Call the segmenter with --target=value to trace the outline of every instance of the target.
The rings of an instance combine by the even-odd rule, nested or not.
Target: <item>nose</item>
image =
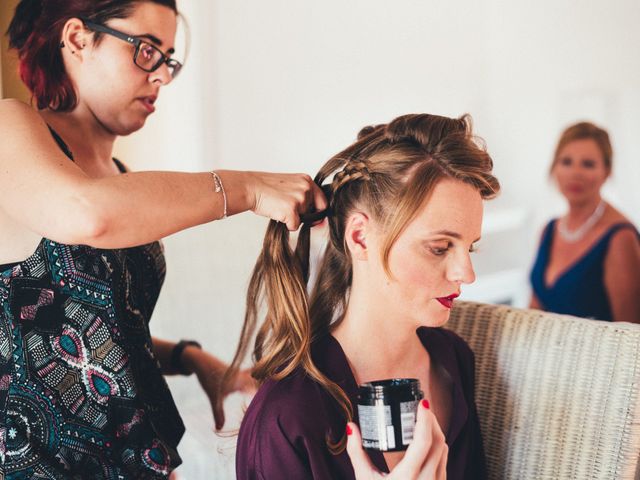
[[[476,278],[469,252],[464,252],[451,258],[451,262],[447,271],[447,279],[451,282],[458,284],[470,284],[474,282]]]
[[[571,178],[578,178],[582,177],[584,173],[584,169],[577,163],[579,162],[572,161],[570,164],[565,166],[565,171],[569,176]]]
[[[161,85],[166,85],[170,83],[173,79],[170,72],[168,65],[164,62],[158,69],[153,72],[149,73],[149,81],[152,83],[158,83]]]

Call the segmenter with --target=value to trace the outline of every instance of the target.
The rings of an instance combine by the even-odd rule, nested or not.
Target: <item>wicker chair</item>
[[[459,302],[453,310],[447,327],[456,332],[469,343],[476,356],[476,395],[490,477],[497,480],[522,479],[640,479],[638,464],[640,449],[640,325],[595,321],[531,310],[514,309],[509,307]]]

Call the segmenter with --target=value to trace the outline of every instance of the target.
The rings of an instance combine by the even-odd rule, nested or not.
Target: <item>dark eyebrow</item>
[[[155,44],[160,47],[163,45],[163,42],[157,37],[151,34],[145,33],[147,34],[135,35],[136,38],[145,38],[149,40]],[[170,55],[174,53],[175,53],[175,48],[170,48],[172,49],[167,50],[166,54]]]
[[[460,240],[462,239],[462,237],[459,233],[447,230],[441,230],[437,231],[431,233],[434,235],[442,235],[451,237]],[[477,239],[472,242],[473,243],[474,243],[478,242],[481,238],[482,237],[478,237]]]

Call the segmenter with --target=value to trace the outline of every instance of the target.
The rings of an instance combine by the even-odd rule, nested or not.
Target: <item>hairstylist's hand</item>
[[[250,194],[253,194],[252,211],[258,214],[286,224],[290,231],[296,230],[300,225],[300,214],[316,211],[321,211],[327,208],[327,201],[321,189],[315,184],[310,176],[305,174],[282,174],[258,172],[251,172]]]
[[[218,389],[223,376],[228,366],[220,360],[206,351],[195,348],[191,348],[187,347],[184,352],[183,362],[192,371],[196,374],[198,380],[209,399],[212,408],[216,430],[220,430],[224,426],[225,420],[224,412],[222,408],[216,408],[216,400],[219,393]],[[248,371],[240,371],[237,376],[228,389],[223,392],[224,397],[231,393],[238,391],[250,394],[254,394],[258,387]]]
[[[347,440],[347,451],[351,460],[357,480],[369,480],[385,478],[387,480],[446,480],[446,469],[448,450],[444,436],[434,415],[427,407],[428,403],[422,401],[418,409],[413,441],[407,449],[404,457],[389,474],[383,474],[374,467],[362,446],[362,441],[360,433],[355,423],[348,423],[348,429],[352,430]]]

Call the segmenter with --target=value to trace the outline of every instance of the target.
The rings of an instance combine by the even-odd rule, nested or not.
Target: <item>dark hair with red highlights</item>
[[[72,18],[85,18],[95,23],[102,24],[113,18],[127,18],[137,4],[147,1],[169,7],[177,13],[176,0],[21,0],[17,6],[13,18],[7,31],[11,48],[16,49],[20,60],[19,73],[22,80],[30,90],[39,109],[50,108],[56,111],[72,111],[77,105],[76,92],[65,70],[60,47],[60,40],[65,23]],[[101,34],[95,33],[95,39]]]

